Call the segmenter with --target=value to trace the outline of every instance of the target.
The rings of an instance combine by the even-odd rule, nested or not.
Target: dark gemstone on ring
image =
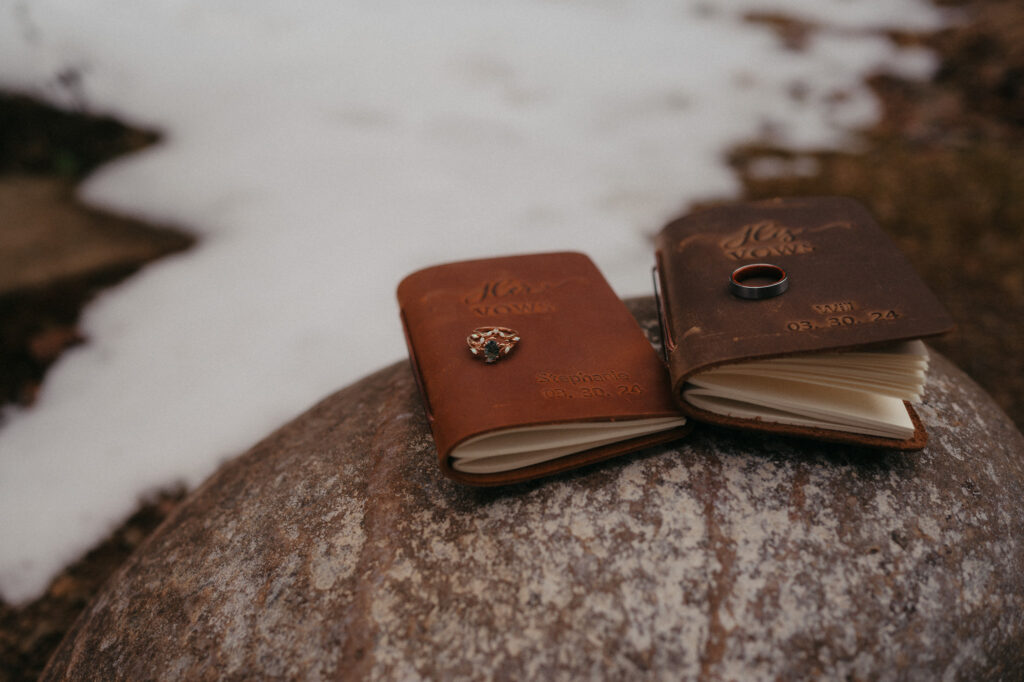
[[[483,347],[486,362],[494,362],[499,359],[500,347],[495,340],[489,340]]]

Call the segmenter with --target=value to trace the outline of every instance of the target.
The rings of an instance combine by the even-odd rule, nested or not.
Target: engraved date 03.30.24
[[[852,311],[844,313],[831,315],[814,320],[796,320],[785,322],[786,330],[793,332],[805,332],[823,329],[851,326],[861,324],[882,323],[898,319],[902,316],[898,311],[891,309],[885,310],[863,312],[859,311]]]
[[[545,388],[540,390],[543,398],[551,400],[565,400],[578,398],[583,399],[605,399],[643,394],[644,390],[639,384],[627,384],[604,386],[587,386],[568,388]]]

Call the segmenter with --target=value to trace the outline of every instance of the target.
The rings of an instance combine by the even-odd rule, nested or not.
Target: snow
[[[764,139],[799,150],[849,145],[851,129],[870,123],[879,112],[862,79],[880,69],[919,79],[934,67],[928,52],[895,46],[880,29],[933,30],[943,17],[923,0],[652,0],[642,3],[607,0],[477,0],[305,2],[165,0],[0,0],[0,85],[163,131],[161,144],[109,164],[90,176],[80,192],[91,205],[185,228],[201,238],[197,248],[149,267],[87,308],[82,324],[89,342],[65,355],[47,377],[38,404],[27,410],[8,409],[0,433],[0,598],[20,604],[39,596],[57,571],[92,547],[134,510],[142,496],[180,481],[195,487],[220,464],[327,394],[405,355],[393,292],[402,275],[432,263],[508,253],[570,249],[589,253],[622,296],[649,293],[650,237],[669,216],[699,199],[736,195],[738,184],[723,160],[732,145]],[[819,26],[803,51],[788,50],[769,28],[741,20],[748,11],[792,16]]]

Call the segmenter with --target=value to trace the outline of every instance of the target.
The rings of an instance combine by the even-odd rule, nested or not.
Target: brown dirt
[[[1024,6],[1017,0],[951,2],[965,13],[964,23],[934,35],[899,35],[897,40],[928,45],[940,55],[943,65],[931,83],[917,84],[879,76],[871,83],[885,104],[885,119],[862,135],[862,147],[855,153],[795,154],[783,149],[754,144],[734,151],[731,161],[743,180],[747,198],[794,194],[845,194],[865,200],[958,320],[957,332],[933,344],[985,387],[1018,425],[1024,425],[1024,179]],[[20,610],[0,603],[0,681],[34,679],[70,624],[103,582],[185,495],[178,489],[152,500],[100,547],[61,574],[42,598]],[[0,97],[0,182],[22,176],[59,178],[67,187],[106,158],[153,142],[155,135],[126,129],[113,121],[56,112],[21,98]],[[29,403],[44,369],[66,346],[79,341],[75,323],[80,306],[99,289],[141,265],[142,261],[107,278],[70,280],[39,300],[26,299],[17,307],[0,305],[1,400]],[[799,49],[813,27],[766,15],[749,18],[775,28],[789,49]],[[788,163],[792,172],[770,178],[761,173],[766,159]]]
[[[149,500],[109,538],[59,575],[49,587],[45,595],[19,610],[0,602],[0,680],[12,682],[37,679],[50,656],[74,621],[103,584],[142,542],[185,497],[185,490],[179,489],[164,492]]]
[[[948,308],[959,325],[954,333],[931,343],[985,387],[1019,427],[1024,424],[1024,152],[1024,5],[1015,0],[960,3],[968,21],[960,25],[930,36],[898,36],[900,40],[924,43],[942,57],[942,66],[929,83],[912,83],[881,76],[871,82],[886,108],[882,122],[862,134],[862,146],[857,152],[796,155],[782,149],[753,145],[736,150],[732,158],[749,198],[804,194],[836,194],[853,196],[866,202]],[[814,173],[765,177],[757,172],[768,158],[793,168],[818,168]],[[780,39],[791,42],[794,29],[782,26]]]
[[[25,98],[0,95],[0,308],[0,403],[32,404],[44,373],[64,349],[83,341],[76,327],[82,306],[104,288],[120,282],[148,262],[189,246],[193,240],[181,232],[88,209],[76,200],[74,190],[78,180],[104,160],[154,143],[156,135],[127,128],[111,119],[57,111]]]

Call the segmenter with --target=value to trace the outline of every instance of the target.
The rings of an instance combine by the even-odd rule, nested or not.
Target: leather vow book
[[[400,283],[397,294],[410,357],[437,447],[440,466],[445,475],[465,483],[484,486],[512,483],[552,474],[683,436],[689,428],[670,394],[667,370],[630,313],[588,257],[577,253],[551,253],[485,259],[440,265],[412,273]]]
[[[944,333],[953,326],[948,314],[863,206],[852,200],[834,197],[780,199],[726,206],[688,215],[667,225],[657,237],[656,282],[673,393],[685,414],[699,420],[728,426],[900,449],[920,449],[926,442],[926,432],[909,402],[922,395],[928,353],[919,339]]]

